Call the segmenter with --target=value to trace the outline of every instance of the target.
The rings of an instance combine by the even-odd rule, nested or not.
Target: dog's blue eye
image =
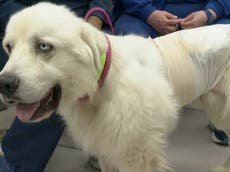
[[[41,51],[48,52],[52,50],[52,45],[45,43],[40,43],[38,47]]]

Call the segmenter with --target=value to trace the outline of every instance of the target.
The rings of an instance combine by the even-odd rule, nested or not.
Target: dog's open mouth
[[[61,89],[60,85],[55,85],[41,100],[31,103],[18,103],[16,107],[16,113],[18,118],[22,121],[27,121],[36,120],[54,111],[56,111],[59,105],[60,100],[61,96]]]

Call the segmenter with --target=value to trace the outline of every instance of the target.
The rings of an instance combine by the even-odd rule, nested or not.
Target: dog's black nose
[[[13,95],[18,87],[19,83],[19,78],[16,76],[12,74],[6,73],[8,74],[4,74],[0,75],[0,93],[1,93],[6,96],[9,97],[13,96]]]

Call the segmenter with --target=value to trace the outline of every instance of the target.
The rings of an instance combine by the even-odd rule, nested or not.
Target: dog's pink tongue
[[[31,104],[21,103],[17,104],[16,109],[16,114],[18,118],[22,121],[29,121],[32,117],[36,110],[39,104],[39,102],[35,102],[37,103],[29,103]]]

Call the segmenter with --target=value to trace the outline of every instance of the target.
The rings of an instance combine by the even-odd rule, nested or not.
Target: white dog
[[[123,37],[106,35],[76,16],[65,7],[47,3],[41,3],[25,9],[13,15],[8,23],[3,43],[5,49],[9,56],[9,60],[0,74],[0,91],[4,96],[5,100],[16,101],[18,118],[24,121],[37,121],[49,117],[51,111],[58,109],[66,122],[74,139],[80,143],[83,149],[97,156],[103,172],[141,172],[164,171],[170,169],[165,156],[164,150],[168,136],[177,124],[179,107],[199,99],[201,104],[208,113],[210,118],[219,128],[226,129],[230,126],[230,71],[228,66],[230,58],[230,25],[218,25],[182,31],[171,34],[152,40],[132,35]],[[223,166],[218,167],[214,172],[230,172],[230,163],[226,162]]]

